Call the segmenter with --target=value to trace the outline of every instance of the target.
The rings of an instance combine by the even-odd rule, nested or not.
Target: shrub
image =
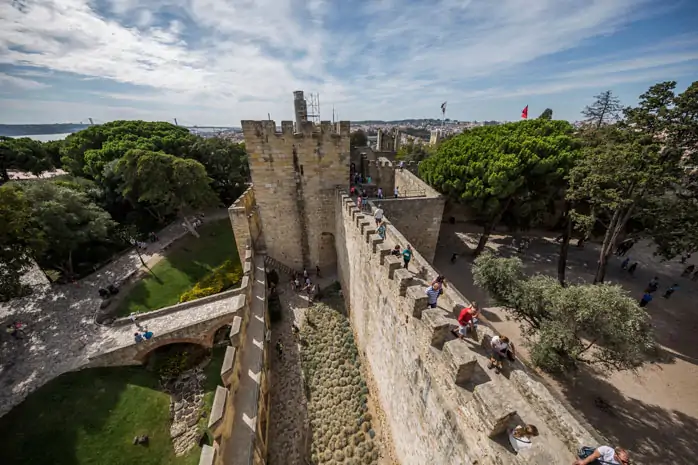
[[[180,303],[190,301],[219,293],[228,289],[240,282],[242,275],[242,268],[240,264],[228,259],[225,263],[214,269],[200,281],[190,290],[182,294],[179,299]]]

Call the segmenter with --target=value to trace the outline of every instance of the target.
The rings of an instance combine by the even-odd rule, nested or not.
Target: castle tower
[[[300,125],[294,132],[294,123],[286,120],[281,123],[282,132],[276,132],[275,121],[242,121],[242,127],[249,160],[256,201],[259,211],[267,254],[273,258],[295,269],[333,266],[337,261],[334,243],[335,231],[334,205],[335,191],[338,186],[348,189],[350,157],[350,123],[345,120],[334,125],[324,120],[319,126],[307,121],[300,121]]]
[[[303,122],[307,121],[307,103],[304,97],[304,91],[294,91],[294,106],[295,118],[296,130],[300,132]]]

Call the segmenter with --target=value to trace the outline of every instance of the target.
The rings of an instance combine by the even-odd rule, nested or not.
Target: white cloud
[[[30,90],[41,89],[49,87],[48,85],[29,79],[22,78],[14,76],[4,73],[0,73],[0,90]]]
[[[142,109],[147,105],[190,111],[220,110],[212,117],[235,124],[239,119],[265,117],[267,112],[290,114],[290,90],[320,91],[324,102],[336,103],[348,117],[368,116],[360,110],[379,107],[405,108],[427,99],[485,98],[556,92],[590,87],[590,83],[635,82],[649,70],[664,66],[678,67],[697,58],[695,51],[667,50],[659,44],[656,49],[598,60],[590,65],[579,62],[552,68],[544,82],[504,90],[488,83],[553,54],[573,49],[596,37],[616,33],[641,15],[652,13],[647,0],[529,0],[523,7],[520,0],[420,0],[416,1],[380,0],[341,3],[324,0],[154,0],[146,3],[133,0],[111,0],[107,12],[95,10],[91,0],[33,0],[21,12],[10,2],[0,2],[0,64],[19,65],[142,86],[140,92],[106,91],[100,96],[128,101]],[[5,74],[0,82],[21,81],[27,90],[42,83]],[[348,11],[357,16],[338,29],[337,25]],[[673,42],[685,46],[696,41],[692,35]],[[162,11],[178,17],[162,26]],[[150,109],[152,116],[162,110]]]

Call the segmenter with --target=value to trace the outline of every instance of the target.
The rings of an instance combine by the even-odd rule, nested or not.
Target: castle
[[[283,121],[279,132],[274,121],[242,121],[253,186],[228,210],[242,257],[253,251],[281,270],[320,269],[338,275],[359,350],[378,391],[372,393],[384,413],[398,460],[404,465],[449,464],[571,464],[579,446],[597,444],[600,437],[578,419],[540,383],[534,380],[519,362],[508,377],[494,375],[486,369],[487,359],[484,348],[495,332],[485,324],[480,326],[478,341],[464,341],[454,338],[449,330],[456,325],[455,314],[469,301],[451,286],[434,309],[427,308],[424,289],[438,273],[431,264],[436,251],[445,199],[407,170],[396,169],[387,158],[354,168],[374,173],[374,187],[382,187],[387,194],[396,186],[402,196],[369,202],[373,210],[379,202],[385,213],[386,236],[378,236],[372,215],[359,210],[348,195],[350,175],[349,122],[314,124],[304,119],[302,103],[295,122]],[[536,423],[541,434],[527,453],[516,454],[506,445],[506,429],[521,423]],[[412,244],[415,250],[411,271],[402,268],[401,261],[390,253],[394,245]],[[250,440],[266,444],[264,430]],[[258,454],[254,463],[265,463]],[[207,459],[201,463],[224,463]]]

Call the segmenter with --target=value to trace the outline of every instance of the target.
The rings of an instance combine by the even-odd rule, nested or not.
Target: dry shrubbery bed
[[[312,432],[311,453],[311,463],[327,465],[342,464],[375,464],[379,458],[378,444],[371,423],[371,415],[368,411],[368,389],[361,375],[360,361],[349,322],[345,316],[323,303],[317,303],[314,307],[308,308],[301,335],[303,342],[301,354],[304,373],[309,390],[308,413]]]

